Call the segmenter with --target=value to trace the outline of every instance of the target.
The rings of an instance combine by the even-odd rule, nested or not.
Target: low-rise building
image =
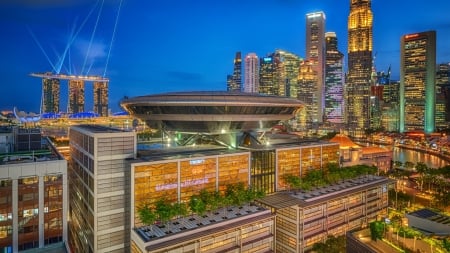
[[[390,179],[383,177],[369,175],[314,189],[309,191],[281,192],[270,195],[258,201],[262,205],[273,209],[277,216],[276,221],[276,225],[275,252],[293,253],[304,252],[311,249],[314,243],[325,241],[329,235],[338,236],[354,229],[364,227],[379,216],[387,214],[388,198],[388,188],[393,183]]]
[[[408,226],[419,230],[426,234],[442,236],[450,236],[450,217],[425,208],[426,209],[422,209],[408,213],[405,215],[408,221]]]

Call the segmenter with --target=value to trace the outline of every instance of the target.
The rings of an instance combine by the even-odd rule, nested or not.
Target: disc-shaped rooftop
[[[126,99],[121,102],[121,106],[132,115],[146,122],[148,126],[157,128],[162,127],[168,131],[217,134],[229,132],[269,129],[280,121],[290,119],[294,117],[295,112],[303,107],[303,103],[296,99],[284,97],[262,95],[250,93],[230,92],[215,92],[179,92],[142,96]]]

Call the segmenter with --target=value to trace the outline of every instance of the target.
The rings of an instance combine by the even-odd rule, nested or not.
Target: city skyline
[[[42,84],[40,79],[29,76],[30,73],[52,71],[52,66],[64,51],[71,37],[73,42],[66,56],[72,62],[61,65],[61,73],[73,72],[80,75],[83,69],[91,75],[106,75],[110,80],[110,106],[113,112],[119,110],[118,103],[122,97],[185,90],[226,90],[226,75],[233,72],[233,60],[236,52],[241,51],[243,56],[253,51],[261,58],[278,49],[286,50],[305,58],[305,15],[310,12],[323,11],[326,16],[325,32],[334,31],[339,41],[339,50],[345,54],[345,64],[347,60],[347,22],[350,2],[339,3],[331,0],[303,3],[299,1],[247,1],[243,4],[236,1],[214,3],[174,1],[143,3],[115,0],[105,1],[102,8],[100,2],[82,1],[46,1],[40,4],[33,4],[26,1],[7,1],[0,4],[0,28],[8,39],[0,42],[3,59],[0,66],[3,76],[3,90],[5,95],[0,102],[0,109],[12,109],[14,105],[20,110],[39,112]],[[445,14],[447,2],[431,1],[426,5],[404,6],[401,1],[391,1],[388,6],[380,1],[372,1],[374,21],[373,35],[374,39],[373,54],[377,56],[375,63],[378,71],[386,71],[391,64],[393,79],[399,80],[400,64],[400,39],[402,35],[433,30],[437,33],[437,63],[450,62],[450,47],[444,43],[450,40],[450,24]],[[411,12],[415,15],[411,22]],[[61,97],[68,97],[64,92]]]

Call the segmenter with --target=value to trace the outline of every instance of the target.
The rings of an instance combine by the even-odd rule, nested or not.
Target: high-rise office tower
[[[68,113],[77,113],[84,112],[85,110],[85,84],[83,80],[77,80],[73,79],[75,80],[69,80],[69,92]]]
[[[254,53],[250,53],[246,55],[244,65],[245,70],[244,77],[244,92],[253,93],[258,93],[259,89],[259,61],[258,56]]]
[[[260,58],[259,80],[259,93],[269,95],[278,95],[278,89],[275,85],[275,63],[273,55],[271,55],[264,57]]]
[[[282,96],[292,97],[296,98],[298,91],[298,80],[299,70],[301,58],[293,53],[282,50],[276,50],[272,55],[274,58],[275,70],[275,82],[274,84],[277,90],[278,90],[277,95]]]
[[[313,64],[308,61],[304,61],[300,63],[300,68],[298,80],[298,99],[305,103],[305,107],[301,112],[299,118],[299,123],[301,128],[308,129],[319,122],[318,117],[319,117],[318,108],[317,85],[317,72],[313,68]]]
[[[419,33],[405,35],[401,37],[401,51],[400,74],[400,132],[415,130],[422,130],[426,133],[430,133],[435,131],[436,85],[435,87],[436,65],[436,31],[428,31]]]
[[[306,58],[310,63],[313,69],[317,74],[317,84],[318,88],[316,90],[317,94],[316,94],[318,105],[317,111],[318,113],[318,121],[322,123],[324,109],[325,105],[325,96],[324,98],[325,85],[324,83],[325,77],[325,15],[323,12],[315,12],[306,14]]]
[[[230,91],[241,91],[241,85],[242,81],[241,79],[242,65],[241,52],[236,52],[235,58],[234,61],[233,75],[231,77],[227,77],[227,90]]]
[[[343,62],[344,56],[338,49],[338,40],[336,34],[333,32],[327,32],[325,35],[326,46],[325,75],[325,120],[329,122],[336,123],[343,123],[344,95],[344,75]]]
[[[373,42],[372,27],[373,17],[371,9],[371,0],[351,0],[350,9],[350,13],[348,19],[348,73],[346,83],[346,106],[347,122],[349,130],[349,134],[353,136],[363,136],[364,130],[370,128],[370,120],[369,101],[371,80],[372,64],[372,54]]]
[[[60,95],[60,80],[55,78],[43,78],[42,81],[42,88],[41,109],[41,113],[58,113],[59,111]]]
[[[450,63],[446,63],[444,64],[440,64],[437,66],[436,81],[436,128],[448,128],[450,120]]]
[[[108,82],[94,82],[93,86],[94,104],[94,112],[98,114],[103,117],[109,116],[108,115]]]
[[[297,97],[299,68],[301,59],[300,57],[292,53],[282,50],[276,50],[276,51],[260,59],[259,91],[259,93],[263,94],[280,96]]]
[[[128,161],[136,157],[136,133],[93,125],[79,125],[70,128],[69,134],[71,157],[69,172],[69,246],[72,252],[130,252],[130,247],[130,166]]]

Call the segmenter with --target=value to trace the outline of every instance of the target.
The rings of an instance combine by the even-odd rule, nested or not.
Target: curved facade
[[[237,92],[214,92],[178,92],[153,95],[141,96],[128,99],[122,101],[121,106],[131,114],[145,121],[149,127],[162,127],[168,131],[186,132],[209,133],[213,134],[251,130],[266,129],[271,127],[280,121],[292,118],[297,110],[303,107],[303,103],[298,100],[289,98]]]

